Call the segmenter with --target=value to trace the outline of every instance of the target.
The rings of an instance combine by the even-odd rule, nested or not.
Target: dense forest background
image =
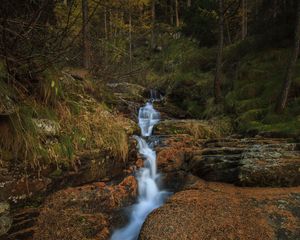
[[[297,0],[170,0],[166,1],[150,0],[103,1],[99,0],[17,0],[11,1],[5,0],[1,2],[0,81],[0,93],[1,147],[9,152],[18,152],[35,159],[45,155],[58,161],[62,155],[69,159],[75,148],[86,147],[87,132],[95,139],[91,130],[87,131],[82,122],[74,124],[73,116],[81,117],[83,95],[88,93],[103,103],[103,108],[113,111],[115,102],[114,96],[108,91],[108,84],[125,82],[141,85],[148,89],[158,89],[165,97],[165,106],[171,116],[180,118],[220,119],[233,127],[234,131],[245,134],[257,134],[258,132],[283,136],[290,135],[297,136],[300,132],[300,71],[298,58],[300,31],[300,7]],[[56,119],[65,124],[64,133],[51,151],[40,144],[41,139],[36,130],[33,123],[36,118]],[[106,131],[111,136],[117,135],[117,140],[100,140],[101,144],[108,143],[108,150],[125,157],[126,151],[120,145],[122,137],[117,130],[123,124],[121,119],[117,129],[114,125],[101,130]],[[71,84],[65,79],[68,74],[74,77],[80,84]],[[32,162],[38,165],[38,160]]]

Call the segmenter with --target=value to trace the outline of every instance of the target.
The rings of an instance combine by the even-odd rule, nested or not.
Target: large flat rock
[[[299,239],[300,233],[300,216],[299,212],[300,198],[300,187],[290,188],[242,188],[227,184],[206,182],[202,180],[197,180],[194,184],[190,185],[184,190],[177,193],[170,198],[166,204],[149,215],[143,226],[140,236],[140,240],[158,240],[162,239],[167,240],[175,239],[186,240],[210,240],[214,239],[223,240],[250,239],[255,240],[262,239],[266,240],[285,239]]]
[[[122,216],[120,210],[134,201],[137,193],[137,182],[133,176],[129,176],[123,180],[119,185],[108,185],[102,182],[95,183],[74,188],[69,188],[60,191],[50,196],[42,207],[42,209],[38,218],[33,239],[38,240],[69,239],[67,240],[76,239],[100,239],[104,240],[109,238],[112,228],[121,221]]]

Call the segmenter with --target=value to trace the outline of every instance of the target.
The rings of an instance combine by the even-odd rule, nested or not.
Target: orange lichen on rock
[[[276,239],[283,231],[291,237],[288,239],[297,239],[292,237],[299,236],[300,230],[299,217],[297,217],[295,212],[291,211],[292,204],[287,204],[285,210],[281,203],[295,201],[295,207],[299,206],[300,187],[290,188],[279,188],[275,189],[265,188],[244,188],[236,187],[230,184],[207,182],[198,179],[194,184],[190,184],[186,189],[177,193],[169,199],[166,204],[152,213],[146,221],[143,227],[140,238],[141,240],[172,239],[181,239],[206,240],[216,239],[220,240],[251,239],[255,240],[262,239]]]
[[[102,182],[95,183],[79,187],[62,190],[52,195],[46,201],[41,211],[37,224],[34,239],[52,240],[57,239],[78,239],[82,240],[89,239],[101,240],[108,239],[114,221],[119,221],[118,211],[123,207],[129,205],[135,199],[137,192],[137,182],[133,176],[129,176],[122,181],[119,185],[113,186],[109,186]]]

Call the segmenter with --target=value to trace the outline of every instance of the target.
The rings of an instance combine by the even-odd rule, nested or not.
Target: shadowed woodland
[[[1,0],[0,12],[0,239],[109,239],[114,230],[126,225],[128,218],[124,212],[125,208],[136,202],[138,190],[135,171],[143,166],[143,156],[137,152],[135,135],[139,135],[140,130],[137,124],[139,108],[150,99],[163,120],[154,128],[155,137],[146,138],[148,144],[156,150],[158,171],[163,174],[161,185],[175,194],[167,203],[149,215],[141,230],[140,239],[300,239],[299,209],[300,189],[300,61],[298,57],[300,40],[300,1],[293,0]],[[210,216],[206,220],[193,215],[193,211],[199,215]],[[180,218],[191,219],[191,225]],[[258,229],[254,230],[256,222],[260,223]]]

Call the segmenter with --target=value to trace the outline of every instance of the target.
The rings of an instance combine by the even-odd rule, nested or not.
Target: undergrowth
[[[225,47],[224,52],[223,75],[223,104],[215,104],[213,94],[214,70],[216,54],[216,48],[199,48],[197,44],[183,37],[179,40],[169,39],[167,44],[163,45],[163,51],[157,53],[150,63],[154,70],[149,73],[147,79],[156,87],[165,92],[169,102],[184,110],[188,117],[203,119],[230,117],[234,123],[235,130],[241,133],[256,132],[278,132],[295,135],[300,135],[300,124],[299,120],[300,112],[300,61],[298,61],[289,97],[288,105],[284,113],[279,115],[274,113],[274,106],[285,75],[290,49],[284,48],[279,48],[263,45],[260,37],[252,37]]]
[[[91,79],[76,80],[70,74],[59,71],[48,71],[39,76],[40,80],[34,94],[28,95],[25,91],[24,95],[16,94],[16,87],[7,82],[6,74],[2,71],[0,81],[1,96],[0,105],[0,159],[7,161],[17,159],[24,162],[25,166],[40,170],[45,166],[51,164],[59,167],[74,167],[77,162],[77,155],[85,151],[90,151],[96,149],[105,153],[116,159],[126,161],[128,153],[128,136],[132,128],[132,123],[120,115],[112,112],[109,107],[105,104],[110,97],[109,92],[104,88],[104,84]]]

